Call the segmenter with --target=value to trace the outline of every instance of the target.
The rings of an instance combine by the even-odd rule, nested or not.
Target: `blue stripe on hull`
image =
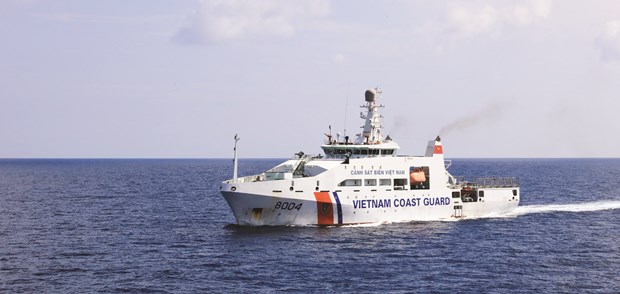
[[[337,205],[337,210],[338,224],[343,224],[343,219],[342,208],[341,203],[338,196],[336,192],[333,192],[334,197]]]

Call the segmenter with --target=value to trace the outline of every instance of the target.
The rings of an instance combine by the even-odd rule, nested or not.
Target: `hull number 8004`
[[[299,211],[301,208],[303,203],[300,203],[298,204],[294,202],[282,202],[278,201],[275,206],[275,209],[290,210],[295,210]]]

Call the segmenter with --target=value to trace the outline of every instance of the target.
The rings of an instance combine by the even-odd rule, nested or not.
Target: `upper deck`
[[[331,133],[331,126],[329,134],[325,134],[327,137],[325,144],[321,146],[327,158],[356,158],[386,156],[392,156],[396,155],[399,148],[398,144],[392,140],[390,136],[384,137],[382,123],[381,121],[383,117],[378,111],[385,106],[379,104],[378,100],[383,92],[378,88],[368,89],[365,93],[365,99],[366,105],[361,106],[366,112],[361,112],[359,117],[366,121],[362,127],[363,131],[357,134],[355,141],[350,141],[348,136],[344,135],[344,140],[340,140],[340,135],[338,134],[335,140]]]

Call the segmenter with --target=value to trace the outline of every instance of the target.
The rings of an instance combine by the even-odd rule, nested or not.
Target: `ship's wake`
[[[514,217],[531,214],[535,214],[557,212],[587,212],[620,209],[620,201],[615,200],[613,201],[600,201],[579,203],[567,204],[555,204],[533,205],[526,205],[520,206],[510,212],[499,215],[492,215],[487,217]]]
[[[469,219],[469,220],[476,219],[505,218],[513,218],[525,215],[559,212],[588,212],[609,210],[620,209],[620,200],[614,200],[610,201],[600,201],[579,203],[567,204],[554,204],[532,205],[527,205],[519,206],[510,212],[501,214],[491,214],[483,216],[466,216],[463,218],[450,218],[431,221],[434,222],[455,222],[460,220]],[[345,225],[342,227],[373,227],[385,224],[398,223],[400,222],[378,222],[376,223],[352,224]],[[406,224],[412,221],[405,221]],[[414,222],[418,223],[421,221],[416,221]],[[422,223],[426,223],[423,220]]]

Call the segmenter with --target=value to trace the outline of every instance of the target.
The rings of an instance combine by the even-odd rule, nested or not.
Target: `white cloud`
[[[546,17],[550,14],[552,5],[551,0],[531,0],[528,5],[531,10],[534,14],[535,15],[541,17]]]
[[[314,19],[326,16],[330,11],[330,0],[287,1],[281,0],[263,0],[259,1],[243,0],[209,0],[201,1],[198,9],[190,18],[188,26],[178,31],[174,39],[183,43],[217,43],[233,41],[248,38],[283,37],[289,37],[294,35],[298,29]]]
[[[345,58],[343,54],[342,54],[339,53],[334,56],[333,55],[332,62],[335,64],[342,64],[345,60]]]
[[[612,20],[607,22],[606,23],[605,28],[601,35],[596,39],[596,44],[601,52],[601,59],[605,61],[620,60],[620,20]]]
[[[461,5],[450,5],[448,13],[448,19],[450,28],[460,33],[467,35],[490,32],[494,29],[498,22],[498,11],[494,8],[490,6],[471,8]]]
[[[84,23],[107,24],[141,24],[145,22],[155,22],[175,20],[179,17],[172,15],[161,15],[139,16],[122,16],[108,15],[79,13],[34,13],[33,15],[41,19],[55,22],[70,23]]]
[[[465,2],[453,2],[448,5],[446,31],[462,36],[468,36],[484,34],[499,34],[506,27],[525,27],[530,25],[541,19],[547,18],[551,11],[551,0],[532,0],[522,4],[506,5],[500,5],[495,2],[491,2],[491,4],[481,4],[467,1]]]

